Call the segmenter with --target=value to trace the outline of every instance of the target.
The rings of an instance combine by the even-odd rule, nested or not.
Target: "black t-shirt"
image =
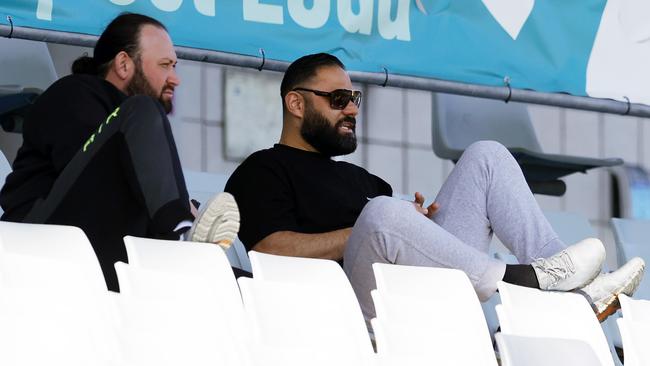
[[[239,207],[241,218],[239,237],[248,250],[268,235],[278,231],[291,231],[303,233],[322,233],[353,226],[361,211],[369,199],[382,195],[392,195],[392,189],[389,184],[362,168],[346,162],[337,162],[319,153],[305,151],[283,145],[277,144],[272,148],[259,151],[252,154],[236,169],[226,184],[225,191],[233,194]]]
[[[4,211],[3,220],[18,221],[22,220],[37,199],[46,197],[51,189],[56,179],[75,154],[79,151],[86,139],[93,133],[112,111],[125,100],[126,96],[109,82],[99,77],[87,75],[70,75],[59,80],[50,86],[35,102],[25,120],[23,131],[23,143],[13,164],[13,171],[7,178],[5,184],[0,192],[0,204]]]

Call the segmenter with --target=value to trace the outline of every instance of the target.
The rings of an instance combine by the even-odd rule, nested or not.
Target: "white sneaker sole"
[[[638,287],[643,277],[645,265],[641,261],[636,270],[624,283],[613,291],[610,296],[598,302],[598,305],[592,303],[592,307],[599,321],[602,322],[617,311],[621,306],[618,297],[619,294],[624,294],[630,296],[632,296]],[[634,258],[630,261],[635,261],[640,258]]]
[[[198,242],[206,242],[218,244],[225,249],[228,249],[237,236],[240,225],[240,217],[238,208],[234,197],[228,193],[224,192],[218,194],[205,204],[199,213],[193,225],[188,234],[189,241]]]

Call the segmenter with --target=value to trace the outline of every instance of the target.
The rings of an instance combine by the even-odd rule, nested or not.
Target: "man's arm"
[[[311,234],[298,233],[291,231],[281,231],[270,234],[256,244],[252,249],[256,251],[272,254],[280,255],[339,260],[343,258],[344,249],[352,229],[352,227],[323,233]]]

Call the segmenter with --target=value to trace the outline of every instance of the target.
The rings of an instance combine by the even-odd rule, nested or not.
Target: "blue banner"
[[[256,56],[263,47],[267,58],[291,61],[304,54],[323,51],[338,55],[350,70],[389,73],[442,79],[487,85],[502,86],[506,77],[512,87],[549,92],[563,92],[575,95],[587,95],[587,78],[591,54],[608,0],[295,0],[2,0],[0,7],[0,23],[7,24],[6,16],[10,14],[16,26],[30,27],[98,35],[112,18],[125,11],[147,14],[161,21],[167,26],[176,45]],[[619,99],[626,95],[624,90],[603,91],[604,96]]]

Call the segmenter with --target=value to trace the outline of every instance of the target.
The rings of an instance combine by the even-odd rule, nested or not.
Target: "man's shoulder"
[[[279,174],[278,171],[282,170],[281,165],[281,159],[272,148],[257,151],[248,156],[235,170],[228,179],[224,190],[236,195],[240,191],[252,185],[255,186],[259,183],[268,184],[273,177]]]
[[[349,162],[343,161],[337,161],[337,164],[340,168],[345,170],[347,174],[346,175],[351,177],[355,177],[361,182],[370,182],[379,186],[382,194],[388,195],[392,195],[392,188],[389,183],[388,183],[380,177],[370,172],[364,168],[355,164]]]
[[[340,169],[344,169],[355,172],[359,174],[365,174],[372,175],[366,169],[360,166],[350,162],[340,160],[336,162],[336,164]]]
[[[59,79],[50,86],[47,90],[66,88],[81,88],[85,87],[98,88],[104,88],[107,82],[103,79],[99,77],[91,75],[79,74],[72,74],[63,77]]]
[[[281,163],[281,159],[272,147],[271,148],[255,151],[242,161],[232,174],[231,178],[243,175],[257,174],[261,171],[276,167]]]
[[[60,102],[64,102],[67,100],[74,101],[76,105],[80,101],[88,102],[94,100],[101,101],[110,105],[119,104],[126,96],[109,82],[102,78],[91,75],[72,74],[61,78],[54,83],[42,94],[41,98],[45,100],[54,100]]]
[[[250,166],[263,165],[274,165],[282,162],[282,158],[278,152],[275,148],[271,147],[271,148],[264,149],[256,151],[251,154],[244,160],[240,166],[244,166],[252,165]]]

